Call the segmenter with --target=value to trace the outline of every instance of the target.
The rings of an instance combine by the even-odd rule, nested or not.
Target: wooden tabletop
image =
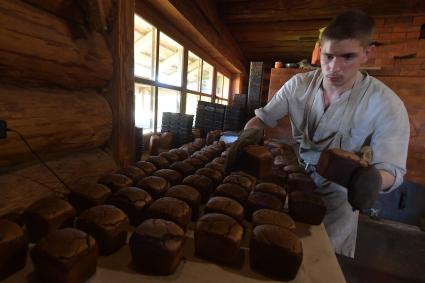
[[[169,276],[151,276],[138,273],[131,268],[131,257],[128,244],[112,255],[99,257],[98,267],[95,275],[89,279],[89,283],[106,283],[110,282],[127,283],[138,283],[142,282],[146,283],[167,282],[202,283],[202,282],[221,283],[229,282],[234,283],[267,282],[278,282],[251,270],[249,266],[248,239],[249,232],[247,228],[242,246],[241,259],[239,264],[231,267],[223,266],[206,261],[194,256],[194,246],[193,233],[190,229],[187,233],[188,237],[185,244],[184,259],[175,273]],[[331,246],[323,224],[317,226],[313,226],[297,223],[297,234],[300,238],[303,245],[303,261],[296,278],[290,282],[306,283],[311,282],[317,283],[324,282],[331,282],[335,283],[342,282],[346,282]],[[24,269],[6,279],[3,283],[7,283],[36,282],[31,261],[30,259]]]

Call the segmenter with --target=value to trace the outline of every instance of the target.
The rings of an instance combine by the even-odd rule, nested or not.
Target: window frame
[[[219,103],[224,100],[229,104],[230,87],[229,89],[228,98],[224,99],[216,96],[216,83],[217,73],[220,72],[224,77],[229,79],[229,86],[230,84],[230,78],[224,73],[229,73],[227,70],[219,69],[217,65],[205,59],[196,52],[190,49],[184,44],[183,44],[177,39],[172,37],[165,31],[156,26],[144,18],[140,14],[136,13],[134,14],[151,25],[156,32],[151,44],[155,44],[154,48],[155,52],[154,56],[155,60],[155,65],[153,66],[155,75],[153,80],[146,78],[137,76],[134,73],[134,78],[135,84],[142,84],[152,86],[154,89],[154,100],[155,104],[154,115],[154,126],[153,133],[156,134],[158,126],[158,89],[163,88],[181,92],[180,93],[180,113],[186,113],[186,97],[188,93],[198,96],[198,102],[202,97],[209,98],[211,102]],[[159,73],[159,62],[160,58],[159,54],[160,44],[160,34],[162,33],[176,42],[183,47],[182,66],[181,68],[182,72],[180,77],[181,81],[180,87],[161,82],[158,81]],[[199,83],[199,91],[195,91],[187,88],[188,60],[189,52],[190,52],[201,59]],[[202,92],[202,85],[203,67],[204,61],[212,67],[212,79],[211,94]]]

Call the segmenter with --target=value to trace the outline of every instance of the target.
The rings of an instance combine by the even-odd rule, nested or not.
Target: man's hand
[[[380,172],[373,166],[368,166],[366,167],[361,167],[356,170],[351,179],[348,189],[348,202],[352,205],[353,209],[357,209],[362,210],[371,208],[375,201],[381,189],[382,185],[382,178]]]
[[[244,148],[249,145],[255,144],[259,144],[262,139],[264,134],[264,130],[260,129],[245,129],[241,134],[238,140],[233,143],[230,148],[227,157],[226,172],[230,172],[238,169],[236,167],[237,160],[240,156]]]

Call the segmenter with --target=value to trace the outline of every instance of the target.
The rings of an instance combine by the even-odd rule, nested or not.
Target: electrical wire
[[[54,175],[54,177],[62,183],[64,187],[70,191],[70,189],[68,185],[54,172],[54,170],[49,167],[41,158],[32,148],[26,139],[21,133],[16,130],[8,128],[7,127],[7,131],[13,132],[17,134],[25,144],[28,148],[30,151],[44,167],[50,171],[50,173]],[[58,193],[58,191],[54,190],[52,191],[54,191]]]

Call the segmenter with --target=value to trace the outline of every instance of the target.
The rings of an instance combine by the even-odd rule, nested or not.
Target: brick
[[[421,27],[420,25],[412,25],[408,27],[407,31],[410,32],[417,32],[419,34]]]
[[[412,23],[413,21],[413,17],[409,16],[401,16],[403,17],[399,17],[395,18],[394,22],[399,24],[402,23]]]
[[[385,23],[385,18],[374,18],[375,22],[375,28],[383,27]]]
[[[395,32],[391,34],[391,39],[394,40],[401,40],[406,39],[406,32]]]
[[[420,25],[425,24],[425,16],[415,16],[413,20],[413,24],[416,25]]]
[[[418,39],[419,37],[419,32],[407,32],[406,35],[406,39]]]
[[[395,30],[394,29],[393,27],[382,27],[378,28],[375,28],[375,32],[378,33],[391,33]]]
[[[399,24],[393,27],[393,32],[401,32],[405,33],[407,32],[409,27],[408,27],[407,23],[406,25],[401,25]]]

